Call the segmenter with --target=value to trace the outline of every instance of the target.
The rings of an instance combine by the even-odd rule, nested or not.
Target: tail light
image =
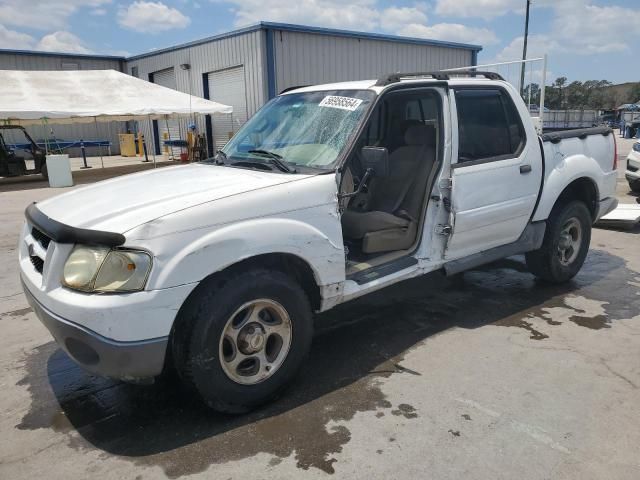
[[[613,134],[614,146],[613,165],[613,171],[616,171],[618,166],[617,153],[617,143],[615,134]]]

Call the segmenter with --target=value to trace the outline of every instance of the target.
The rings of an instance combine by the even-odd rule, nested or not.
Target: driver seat
[[[374,253],[408,249],[415,241],[427,180],[436,160],[435,147],[435,127],[419,124],[409,126],[405,133],[405,145],[398,148],[389,155],[389,176],[375,178],[371,186],[367,211],[347,209],[342,216],[343,235],[347,240],[362,241],[362,253]]]

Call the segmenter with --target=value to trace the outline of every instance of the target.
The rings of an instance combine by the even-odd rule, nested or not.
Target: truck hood
[[[77,189],[38,203],[38,208],[49,217],[62,223],[76,227],[123,233],[137,226],[163,216],[197,205],[246,192],[270,187],[307,178],[309,175],[293,175],[203,164],[191,164],[186,166],[166,167],[114,178]]]

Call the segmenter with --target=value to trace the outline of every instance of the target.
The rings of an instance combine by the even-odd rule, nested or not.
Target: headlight
[[[637,143],[634,143],[632,148],[633,148],[634,151],[639,152],[640,152],[640,142],[635,142]]]
[[[114,250],[104,247],[76,246],[65,263],[63,274],[63,283],[70,288],[87,292],[125,292],[138,291],[144,288],[151,266],[151,256],[146,252],[122,249]]]

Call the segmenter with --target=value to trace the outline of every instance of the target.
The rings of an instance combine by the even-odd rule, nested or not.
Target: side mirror
[[[361,149],[361,156],[362,166],[366,172],[367,171],[371,170],[370,176],[371,175],[378,177],[386,177],[389,173],[389,156],[387,148],[383,147],[366,146]]]

